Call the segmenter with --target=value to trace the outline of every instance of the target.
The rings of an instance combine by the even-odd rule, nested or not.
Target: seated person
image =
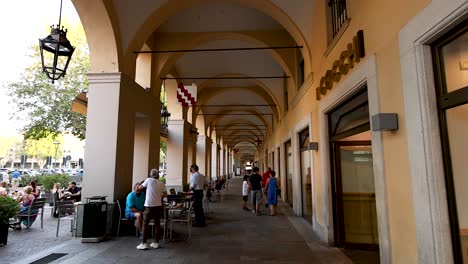
[[[7,196],[8,194],[8,192],[6,188],[7,188],[7,183],[6,181],[2,181],[1,183],[0,181],[0,196]]]
[[[40,196],[40,192],[39,188],[36,183],[35,181],[31,181],[29,185],[29,187],[30,185],[33,189],[32,193],[36,199],[37,198]]]
[[[22,202],[22,206],[18,214],[18,220],[22,222],[26,227],[30,227],[34,222],[37,216],[38,212],[39,209],[34,209],[30,211],[29,210],[29,208],[35,198],[33,194],[32,193],[32,187],[27,185],[24,189],[24,195],[21,196],[17,198],[17,202],[20,203]],[[27,216],[28,212],[31,212],[30,213],[30,217]],[[21,229],[21,226],[18,226],[17,229]]]
[[[58,217],[58,208],[56,204],[55,203],[64,199],[66,197],[63,197],[64,193],[64,189],[62,187],[61,189],[61,184],[59,182],[55,182],[53,186],[52,193],[54,201],[54,209],[53,217]]]
[[[81,188],[76,186],[76,182],[71,182],[69,183],[69,187],[67,190],[64,194],[66,200],[72,200],[75,202],[80,202],[81,200]]]
[[[219,191],[222,189],[223,185],[225,182],[224,178],[220,178],[216,183],[215,188],[218,192]]]
[[[144,206],[146,194],[143,191],[138,189],[140,185],[140,183],[136,183],[134,187],[134,191],[130,192],[127,197],[126,202],[125,217],[132,220],[136,220],[139,233],[142,234],[142,230],[143,214],[145,208]]]

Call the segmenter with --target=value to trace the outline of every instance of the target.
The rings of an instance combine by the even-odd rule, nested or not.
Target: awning
[[[82,92],[77,96],[75,98],[72,102],[72,104],[71,108],[72,112],[81,113],[79,114],[87,115],[87,104],[88,102],[86,93]]]

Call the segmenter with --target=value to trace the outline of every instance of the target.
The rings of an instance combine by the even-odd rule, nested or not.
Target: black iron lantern
[[[162,105],[161,112],[161,128],[166,129],[167,129],[168,125],[168,118],[169,118],[171,114],[168,111],[166,106],[164,105]]]
[[[57,80],[64,76],[68,67],[70,60],[75,49],[70,42],[66,37],[67,31],[61,24],[62,0],[61,0],[59,20],[59,24],[55,26],[53,24],[51,27],[51,34],[43,39],[39,39],[39,42],[41,57],[43,71],[48,77],[48,78],[52,79],[52,83]]]

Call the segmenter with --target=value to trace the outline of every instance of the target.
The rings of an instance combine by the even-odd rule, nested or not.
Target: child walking
[[[247,211],[251,211],[250,210],[247,206],[248,197],[249,189],[250,189],[248,183],[248,177],[246,174],[243,179],[242,196],[243,194],[243,205],[242,209]]]

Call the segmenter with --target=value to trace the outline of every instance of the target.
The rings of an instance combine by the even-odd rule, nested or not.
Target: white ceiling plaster
[[[119,24],[122,46],[126,49],[134,35],[142,25],[147,18],[156,10],[170,0],[140,0],[136,1],[122,0],[113,0],[114,9],[117,15]]]
[[[177,72],[180,77],[211,77],[229,73],[238,73],[248,76],[283,76],[284,72],[280,65],[275,61],[267,51],[260,50],[254,51],[213,52],[193,53],[187,53],[178,60],[175,66]],[[243,41],[227,40],[220,40],[207,43],[196,47],[200,49],[217,48],[242,47],[252,47],[252,44]],[[235,87],[258,86],[253,80],[220,80],[212,82],[208,85],[215,88],[217,83],[221,85],[218,87]],[[282,89],[283,79],[261,79],[260,81],[270,90],[280,103],[283,100],[278,100],[283,94]],[[190,83],[194,82],[199,86],[206,80],[184,80],[184,83]]]
[[[312,19],[311,15],[313,10],[313,0],[269,0],[277,6],[283,10],[293,21],[302,33],[305,39],[310,47],[310,42],[312,38]]]
[[[183,31],[193,30],[198,27],[201,32],[212,30],[216,28],[220,31],[225,31],[229,28],[245,28],[246,25],[250,25],[249,30],[278,28],[278,23],[268,16],[257,10],[246,7],[240,7],[232,4],[212,3],[211,4],[198,6],[192,9],[195,10],[206,9],[219,14],[211,16],[217,19],[215,22],[207,23],[210,17],[201,16],[197,23],[189,19],[198,19],[198,16],[191,16],[183,17],[182,21],[186,21],[186,29]],[[122,0],[114,0],[112,1],[118,22],[122,46],[125,51],[134,35],[148,18],[154,12],[170,0],[140,0],[136,1]],[[311,19],[313,0],[269,0],[283,10],[297,26],[304,36],[310,46],[312,26]],[[169,22],[161,29],[182,30],[177,28],[179,21]],[[220,15],[220,10],[226,10],[223,16]],[[235,17],[235,19],[223,19],[223,17],[230,18]],[[190,8],[186,11],[180,13],[186,12],[190,13]],[[219,29],[222,24],[225,28]],[[238,11],[242,11],[240,17]],[[259,15],[257,17],[253,16],[255,14]],[[225,6],[225,8],[220,7]]]
[[[163,24],[158,30],[160,32],[209,32],[226,31],[263,30],[280,29],[283,27],[270,17],[252,8],[226,3],[212,3],[210,4],[200,5],[183,11],[174,16]]]

